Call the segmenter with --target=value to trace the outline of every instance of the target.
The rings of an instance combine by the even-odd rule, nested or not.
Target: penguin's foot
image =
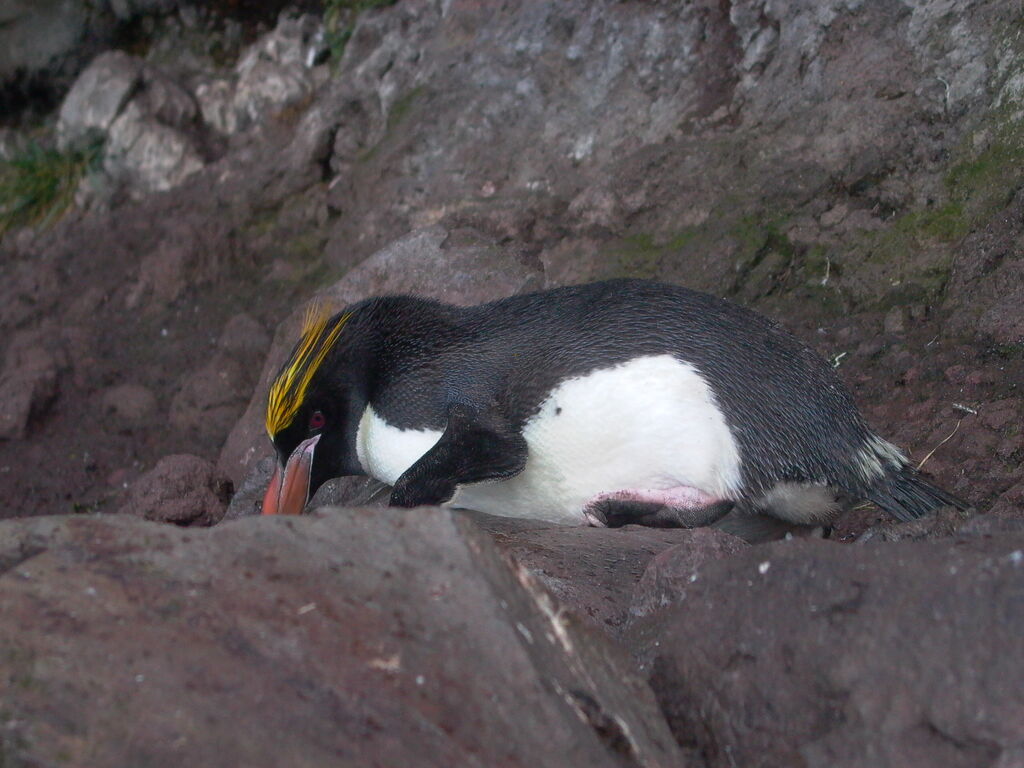
[[[681,486],[663,490],[636,489],[622,490],[600,494],[589,501],[582,512],[591,527],[618,527],[629,524],[636,524],[651,527],[669,527],[694,528],[710,525],[726,515],[733,507],[733,501],[717,499],[695,488]]]

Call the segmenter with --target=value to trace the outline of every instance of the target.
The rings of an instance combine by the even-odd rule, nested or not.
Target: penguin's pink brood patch
[[[677,510],[695,510],[702,509],[721,501],[699,489],[687,486],[678,486],[666,489],[626,489],[600,493],[587,502],[583,511],[584,516],[589,524],[596,527],[604,527],[605,524],[597,510],[599,506],[608,502],[629,502],[659,505]]]

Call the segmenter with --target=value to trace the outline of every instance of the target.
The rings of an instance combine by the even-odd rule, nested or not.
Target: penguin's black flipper
[[[464,404],[450,406],[446,429],[437,443],[404,473],[400,476],[393,489],[390,500],[390,506],[407,507],[440,504],[452,498],[458,485],[512,477],[524,469],[527,457],[527,445],[525,439],[503,418],[494,412],[483,412]]]
[[[865,496],[871,501],[903,522],[907,522],[943,506],[951,506],[961,510],[967,510],[972,506],[965,501],[941,489],[926,480],[910,464],[890,470]]]

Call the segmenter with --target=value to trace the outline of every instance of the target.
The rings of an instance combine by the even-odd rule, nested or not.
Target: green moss
[[[363,163],[370,161],[376,156],[381,146],[387,142],[396,128],[400,126],[408,117],[416,101],[420,98],[424,91],[423,86],[417,86],[401,96],[393,103],[388,114],[385,134],[378,142],[362,151],[356,158],[358,162]]]
[[[893,225],[893,229],[898,233],[912,238],[918,241],[935,240],[945,242],[953,242],[965,236],[970,231],[970,221],[961,202],[954,201],[941,206],[928,208],[908,213],[898,218]]]
[[[109,501],[109,498],[102,498],[87,502],[72,502],[72,514],[93,514],[101,512]]]
[[[290,261],[317,262],[321,257],[326,241],[326,236],[318,230],[313,230],[297,235],[289,239],[283,246],[282,250]]]
[[[1005,123],[999,132],[1000,137],[981,153],[955,164],[945,176],[944,181],[952,204],[961,204],[965,219],[969,225],[983,221],[1005,206],[1022,181],[1021,169],[1024,164],[1024,148],[1021,144],[1022,137],[1019,125]]]
[[[1024,345],[1008,343],[994,344],[990,349],[991,353],[1002,360],[1015,361],[1024,359]]]
[[[424,90],[422,86],[417,86],[401,96],[394,102],[388,115],[387,126],[388,131],[393,130],[403,122],[408,115],[414,103]]]
[[[335,63],[340,62],[348,42],[354,32],[358,16],[365,11],[393,5],[397,0],[324,0],[324,25],[327,45],[331,53],[331,59]]]
[[[99,156],[99,144],[80,152],[61,153],[34,143],[13,159],[0,163],[0,235],[13,227],[46,225],[58,219],[72,203],[78,183]]]
[[[737,255],[741,265],[747,261],[756,260],[759,254],[763,254],[768,251],[776,251],[791,256],[795,248],[781,231],[787,220],[785,216],[771,216],[761,212],[743,216],[726,232],[741,245]]]
[[[690,228],[668,236],[665,241],[649,233],[638,233],[627,236],[614,242],[605,248],[603,254],[609,266],[608,277],[634,277],[652,279],[660,276],[665,259],[689,245],[698,236],[699,230]]]
[[[798,250],[782,231],[786,219],[782,217],[767,217],[761,213],[741,217],[728,233],[740,246],[736,254],[737,277],[729,293],[744,296],[748,301],[771,292],[783,272],[792,271],[797,259]]]

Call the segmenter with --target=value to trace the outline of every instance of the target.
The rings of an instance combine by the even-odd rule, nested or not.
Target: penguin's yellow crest
[[[266,429],[272,441],[276,434],[290,425],[303,403],[311,380],[338,339],[351,314],[343,314],[331,324],[332,308],[319,300],[314,300],[306,310],[300,338],[287,362],[271,386],[266,413]]]

